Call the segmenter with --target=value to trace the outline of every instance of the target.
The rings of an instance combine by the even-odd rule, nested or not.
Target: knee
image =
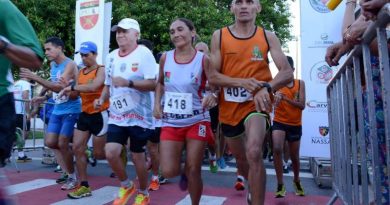
[[[161,166],[161,168],[162,176],[166,178],[172,178],[178,176],[180,174],[179,169],[176,169],[171,167],[165,166]]]
[[[250,146],[247,151],[246,158],[247,156],[248,163],[252,163],[260,161],[262,155],[262,151],[260,147],[256,146]]]
[[[187,168],[186,173],[188,177],[188,178],[199,177],[201,174],[201,167],[199,166],[191,165],[187,165]]]
[[[74,154],[79,156],[85,154],[86,146],[73,144],[72,148],[74,153]]]
[[[106,147],[105,150],[105,155],[106,159],[110,161],[112,160],[116,160],[119,156],[120,155],[115,152],[117,151],[110,148]]]
[[[272,150],[274,154],[280,155],[281,153],[282,155],[283,150],[283,146],[276,144],[273,145],[273,150]]]
[[[50,148],[53,149],[58,149],[58,142],[56,140],[46,139],[45,140],[45,145]]]

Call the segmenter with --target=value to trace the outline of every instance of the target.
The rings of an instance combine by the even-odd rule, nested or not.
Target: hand
[[[31,101],[33,105],[39,106],[41,104],[45,101],[46,101],[46,96],[41,96],[37,97],[32,98],[32,99]]]
[[[207,94],[202,100],[202,106],[207,109],[210,109],[214,107],[218,104],[218,97],[217,99],[214,95],[210,93],[211,94]]]
[[[63,77],[60,77],[58,83],[59,84],[63,87],[67,87],[71,85],[72,83],[73,85],[74,80],[72,79],[68,80]]]
[[[95,99],[94,102],[94,106],[95,110],[99,110],[101,107],[103,103],[102,100],[98,99]]]
[[[359,4],[360,4],[362,11],[362,15],[363,15],[369,20],[376,20],[377,16],[377,15],[380,10],[387,2],[386,0],[360,0]]]
[[[20,68],[19,73],[20,78],[26,78],[31,80],[35,80],[35,79],[37,75],[32,72],[28,69],[24,68]]]
[[[267,88],[263,87],[265,88],[261,88],[254,96],[254,100],[253,98],[256,108],[256,110],[259,112],[272,112],[272,102],[269,95],[270,95],[267,90]]]
[[[129,81],[121,77],[112,77],[112,82],[113,86],[118,87],[128,87],[129,85]]]
[[[241,79],[241,86],[247,90],[248,92],[252,93],[256,91],[260,88],[261,88],[261,84],[262,82],[257,80],[254,78],[250,78],[248,79]]]
[[[65,96],[69,96],[71,92],[71,86],[67,86],[69,87],[66,87],[60,91],[59,95],[57,96],[60,98],[65,95]]]
[[[344,44],[347,43],[354,45],[361,43],[363,34],[370,22],[366,21],[364,17],[362,16],[361,16],[346,29],[343,34],[343,40]]]
[[[326,52],[325,59],[325,60],[329,66],[335,66],[339,65],[339,59],[345,54],[353,48],[352,45],[348,44],[344,44],[341,42],[337,43],[332,45],[333,46],[328,47]]]
[[[274,105],[277,106],[278,106],[282,99],[283,100],[284,99],[284,95],[280,92],[276,92],[274,96]]]
[[[155,104],[154,107],[153,112],[153,116],[157,119],[161,119],[163,115],[162,108],[163,107],[159,104]]]

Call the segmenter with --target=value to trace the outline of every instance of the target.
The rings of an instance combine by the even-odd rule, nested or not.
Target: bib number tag
[[[136,107],[136,106],[132,99],[130,95],[124,94],[126,95],[121,95],[112,97],[110,100],[110,107],[114,113],[115,112],[117,114],[125,114],[129,112]]]
[[[241,87],[227,88],[225,86],[224,91],[224,97],[226,101],[233,102],[237,102],[239,103],[252,100],[253,99],[252,94],[249,93],[246,89]]]
[[[165,113],[180,114],[193,114],[192,105],[193,105],[193,101],[192,94],[190,93],[181,93],[169,92],[165,92],[165,96],[164,111]]]
[[[61,104],[67,102],[69,98],[69,96],[64,95],[61,97],[59,97],[59,94],[54,92],[53,93],[53,99],[55,102],[55,104]]]

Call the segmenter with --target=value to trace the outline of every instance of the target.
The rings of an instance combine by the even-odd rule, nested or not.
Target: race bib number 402
[[[110,109],[117,114],[125,114],[129,112],[133,109],[134,109],[136,105],[131,98],[131,96],[127,94],[125,94],[123,95],[113,96],[110,100]]]
[[[165,92],[165,96],[164,111],[165,113],[180,114],[193,114],[192,104],[193,102],[193,98],[191,93],[183,93],[169,92]]]
[[[238,103],[252,100],[253,99],[252,94],[251,94],[244,88],[238,87],[230,88],[226,88],[225,86],[224,91],[224,97],[226,101],[233,102],[238,102]]]

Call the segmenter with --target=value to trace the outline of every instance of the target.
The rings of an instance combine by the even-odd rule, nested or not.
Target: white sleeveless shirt
[[[206,83],[206,76],[203,69],[203,62],[204,54],[197,51],[194,57],[189,63],[177,63],[175,59],[175,50],[166,52],[166,58],[164,66],[164,83],[165,87],[164,100],[164,105],[163,127],[167,126],[172,127],[184,127],[192,125],[202,121],[210,121],[210,116],[208,111],[202,107],[202,96],[204,92]]]

